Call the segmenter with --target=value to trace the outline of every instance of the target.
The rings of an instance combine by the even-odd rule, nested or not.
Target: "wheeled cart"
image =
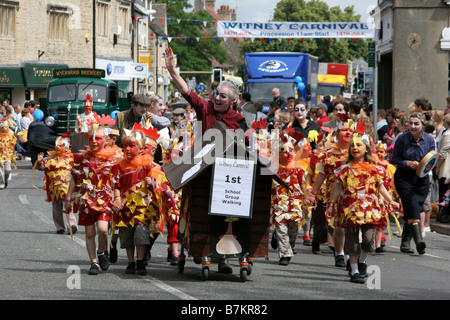
[[[252,151],[220,122],[213,126],[214,133],[208,132],[208,136],[215,136],[214,141],[195,140],[192,148],[179,159],[177,163],[173,162],[163,166],[167,178],[175,192],[182,190],[182,195],[178,235],[182,247],[178,271],[183,274],[186,258],[184,250],[198,263],[202,264],[202,280],[208,280],[211,261],[215,259],[238,258],[240,263],[240,280],[245,281],[252,272],[254,258],[266,258],[268,254],[272,181],[275,180],[289,188],[283,181],[270,170],[271,161]]]

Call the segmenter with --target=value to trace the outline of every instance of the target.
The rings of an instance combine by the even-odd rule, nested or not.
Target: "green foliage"
[[[277,39],[265,39],[261,42],[258,38],[252,42],[249,38],[242,42],[240,46],[242,52],[267,52],[271,51],[286,52],[304,52],[318,57],[320,62],[346,63],[354,58],[360,57],[367,58],[368,51],[367,42],[372,40],[357,39],[333,39],[292,39],[289,41],[284,38],[281,42]],[[318,0],[305,1],[303,0],[280,0],[277,5],[274,11],[274,21],[309,22],[353,22],[360,21],[361,16],[354,13],[354,6],[348,6],[342,11],[339,6],[330,7],[324,1]]]
[[[213,24],[209,21],[205,29],[203,22],[213,20],[206,11],[202,11],[195,13],[184,11],[192,9],[187,0],[160,0],[153,3],[167,3],[167,18],[174,18],[168,25],[168,35],[173,38],[169,45],[173,50],[177,57],[177,61],[178,65],[182,71],[212,71],[211,59],[214,58],[221,63],[228,60],[228,54],[220,45],[221,39],[216,40],[214,32],[208,33]],[[199,75],[195,75],[198,81],[209,82],[212,76]],[[175,19],[182,19],[179,24]],[[198,42],[195,37],[200,37]],[[209,37],[208,41],[204,37]],[[182,21],[184,20],[193,20],[191,21]],[[195,20],[199,21],[196,24]]]

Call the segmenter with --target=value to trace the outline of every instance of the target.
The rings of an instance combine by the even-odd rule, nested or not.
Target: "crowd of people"
[[[274,231],[270,246],[278,251],[279,265],[288,265],[294,254],[299,231],[303,229],[303,244],[311,247],[313,255],[321,252],[321,245],[326,244],[333,253],[335,266],[347,270],[352,283],[365,283],[368,256],[373,252],[382,253],[388,236],[392,237],[391,222],[396,222],[401,240],[401,252],[425,254],[424,234],[428,231],[433,206],[449,206],[450,159],[450,97],[446,108],[436,109],[424,98],[414,100],[407,111],[395,108],[377,110],[378,121],[374,126],[371,105],[361,98],[327,97],[313,106],[302,98],[285,97],[275,87],[268,113],[263,112],[263,105],[248,94],[239,92],[239,86],[233,79],[212,84],[208,100],[196,94],[176,71],[173,52],[170,48],[165,50],[166,65],[180,96],[164,105],[162,98],[156,95],[136,94],[131,98],[130,109],[116,114],[115,118],[96,115],[88,95],[84,107],[85,113],[78,116],[75,132],[68,132],[56,140],[55,150],[39,154],[34,168],[44,171],[45,200],[52,203],[53,218],[58,234],[76,233],[80,225],[85,227],[86,246],[90,263],[89,274],[96,275],[117,261],[118,249],[125,249],[128,262],[125,273],[144,275],[154,241],[167,229],[167,261],[176,266],[179,260],[181,239],[177,238],[179,217],[188,211],[182,204],[183,190],[175,193],[165,175],[163,165],[172,161],[193,145],[196,133],[203,134],[219,121],[232,130],[242,130],[247,137],[255,136],[255,146],[247,138],[247,147],[256,149],[260,155],[272,160],[274,171],[285,185],[273,181],[271,197],[270,224]],[[30,122],[39,120],[40,116],[32,103],[27,102],[22,110],[12,107],[7,100],[0,110],[0,188],[5,188],[17,153],[17,134],[26,129]],[[439,154],[437,166],[423,177],[415,173],[421,162],[431,151]],[[219,272],[230,273],[231,269],[226,256],[219,260]],[[83,144],[83,149],[73,154],[71,150],[71,141]],[[170,107],[182,97],[187,103],[177,108]]]

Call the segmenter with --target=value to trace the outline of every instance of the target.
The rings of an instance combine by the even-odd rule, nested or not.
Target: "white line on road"
[[[197,300],[196,298],[185,293],[157,279],[150,276],[145,276],[144,280],[154,285],[167,292],[184,300]],[[53,221],[48,218],[45,214],[36,210],[31,211],[37,216],[40,220],[49,225],[53,225]],[[73,240],[78,244],[85,248],[86,244],[84,240],[81,239],[76,236],[73,236]],[[25,194],[20,194],[19,199],[22,204],[26,205],[30,204],[27,199]]]

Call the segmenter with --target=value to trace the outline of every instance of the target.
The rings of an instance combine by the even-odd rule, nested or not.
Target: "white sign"
[[[252,213],[254,184],[256,168],[255,162],[251,160],[245,160],[230,158],[216,158],[213,169],[212,180],[212,188],[209,207],[209,214],[214,215],[222,215],[246,218],[251,218]]]
[[[373,27],[364,22],[249,22],[227,21],[217,21],[217,37],[224,37],[259,38],[374,38],[374,31]]]

